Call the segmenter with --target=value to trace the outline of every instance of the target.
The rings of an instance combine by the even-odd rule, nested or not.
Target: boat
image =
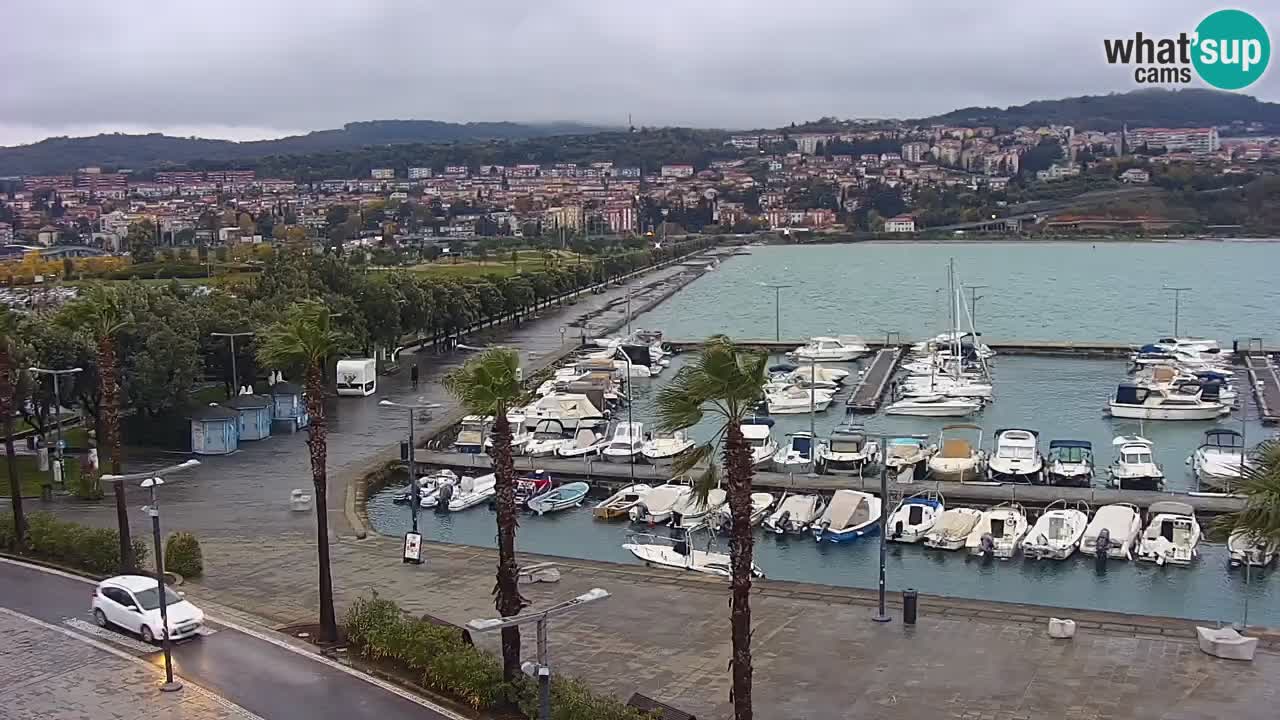
[[[820,336],[812,338],[804,345],[787,354],[797,360],[824,362],[846,362],[855,360],[870,353],[870,349],[861,338],[854,336]]]
[[[1135,544],[1142,528],[1140,512],[1136,506],[1126,503],[1119,503],[1101,506],[1086,528],[1080,543],[1080,552],[1093,557],[1101,550],[1114,559],[1131,559]]]
[[[526,426],[521,423],[513,423],[511,426],[511,439],[510,446],[512,455],[524,455],[528,444],[533,439],[533,432]],[[494,446],[494,435],[491,430],[486,436],[483,443],[484,453],[491,454]]]
[[[495,485],[496,479],[495,474],[491,473],[477,477],[463,476],[454,488],[452,495],[449,499],[447,505],[448,510],[452,512],[464,510],[487,501],[496,494]]]
[[[814,494],[785,494],[774,511],[763,520],[764,527],[776,534],[800,534],[808,530],[812,523],[822,515],[826,502],[821,496]]]
[[[1022,429],[1001,429],[996,431],[994,438],[994,449],[987,459],[987,469],[988,477],[991,481],[1024,484],[1043,484],[1044,460],[1038,449],[1038,431]]]
[[[740,427],[742,433],[750,448],[752,457],[752,465],[757,468],[771,463],[779,448],[778,443],[773,439],[770,426],[766,424],[748,424],[744,423]]]
[[[645,441],[641,448],[641,454],[645,460],[652,464],[668,464],[673,462],[678,456],[691,450],[696,443],[682,431],[678,431],[668,436],[659,436]]]
[[[885,414],[894,415],[904,415],[924,417],[965,417],[981,409],[982,404],[979,400],[966,398],[952,398],[940,394],[917,397],[904,397],[895,401],[884,410]]]
[[[683,538],[664,537],[648,534],[631,534],[623,547],[648,566],[658,566],[685,570],[724,577],[731,575],[730,558],[728,554],[710,551],[710,542],[707,550],[694,550],[691,532],[686,531]],[[765,576],[758,566],[752,563],[752,573],[756,578]]]
[[[1049,452],[1047,461],[1046,478],[1048,484],[1058,486],[1091,487],[1094,476],[1094,463],[1091,442],[1081,440],[1051,440],[1049,444]]]
[[[586,482],[570,482],[547,491],[527,501],[527,506],[538,515],[559,511],[581,505],[591,487]]]
[[[774,502],[774,496],[766,492],[755,492],[750,494],[750,506],[749,525],[753,527],[759,525],[768,513]],[[732,518],[731,509],[728,502],[720,507],[717,513],[719,522],[719,527],[723,530],[727,530],[731,527]]]
[[[832,392],[820,389],[806,389],[792,384],[778,389],[766,389],[765,396],[768,411],[770,415],[797,414],[825,411],[830,405],[834,396]]]
[[[553,485],[552,477],[546,471],[536,470],[516,479],[515,500],[518,507],[525,507],[528,500],[550,490]]]
[[[888,518],[888,540],[904,543],[915,543],[924,539],[925,535],[931,531],[945,511],[945,502],[942,496],[934,492],[924,492],[903,499]]]
[[[1057,560],[1064,560],[1071,556],[1077,549],[1089,524],[1088,506],[1082,503],[1072,507],[1064,500],[1059,500],[1048,505],[1022,541],[1022,550],[1025,557],[1037,559],[1047,558]]]
[[[693,494],[693,487],[686,478],[674,478],[666,483],[651,488],[649,492],[629,508],[628,515],[632,521],[651,524],[666,522],[671,518],[673,510],[678,502]]]
[[[977,424],[946,425],[940,430],[938,445],[939,450],[930,457],[927,464],[928,470],[932,479],[942,481],[971,481],[983,479],[984,475],[985,453],[981,448],[982,430]],[[977,435],[977,446],[972,445],[966,438],[951,436],[957,431],[974,431]]]
[[[982,516],[982,512],[975,508],[948,508],[940,514],[932,529],[926,532],[924,536],[924,546],[931,548],[945,550],[958,550],[964,547],[969,535]]]
[[[646,484],[633,484],[622,488],[593,507],[592,511],[593,517],[608,520],[626,517],[630,509],[645,498],[652,488]]]
[[[910,376],[897,385],[899,395],[906,398],[917,397],[930,397],[936,395],[954,398],[989,399],[993,397],[993,386],[988,382],[975,377],[937,375],[932,373],[926,376]]]
[[[1244,437],[1239,431],[1223,428],[1215,428],[1205,431],[1203,442],[1187,460],[1199,483],[1214,489],[1231,490],[1233,485],[1239,486],[1249,465],[1249,461],[1245,449]]]
[[[779,448],[772,461],[773,470],[782,473],[804,473],[812,471],[815,448],[814,436],[809,431],[798,431],[788,435],[788,444]]]
[[[459,453],[476,454],[482,453],[487,435],[493,422],[493,418],[477,415],[468,415],[461,420],[458,432],[453,444],[454,450]]]
[[[607,462],[621,463],[633,463],[640,454],[643,444],[642,423],[620,422],[614,427],[613,437],[600,453]]]
[[[1148,523],[1140,539],[1137,551],[1137,559],[1153,562],[1162,566],[1168,564],[1188,566],[1198,557],[1198,547],[1201,537],[1201,529],[1191,506],[1185,503],[1172,501],[1161,501],[1152,504],[1148,509]]]
[[[559,445],[556,449],[556,456],[564,458],[576,458],[597,455],[609,444],[611,440],[607,432],[607,427],[601,420],[590,424],[580,423],[569,442]]]
[[[1166,337],[1158,339],[1154,344],[1172,349],[1178,349],[1197,352],[1220,352],[1220,343],[1216,340],[1199,337],[1182,336],[1180,337]]]
[[[1211,420],[1229,411],[1229,407],[1219,401],[1210,401],[1198,394],[1185,394],[1158,386],[1147,386],[1134,383],[1121,383],[1109,403],[1109,410],[1112,417],[1126,419],[1157,420]]]
[[[860,474],[865,467],[876,464],[879,456],[879,443],[868,440],[864,427],[856,424],[842,424],[832,430],[825,444],[821,444],[817,449],[818,472],[823,473],[853,473]]]
[[[927,462],[933,453],[933,448],[920,438],[903,437],[889,439],[886,444],[886,455],[884,463],[887,474],[899,482],[912,482],[923,479],[927,472]]]
[[[539,421],[525,447],[525,454],[534,458],[554,456],[559,448],[572,442],[572,435],[563,425],[560,420],[547,418]]]
[[[835,492],[823,513],[812,525],[811,529],[816,541],[837,543],[853,541],[878,532],[882,509],[880,497],[858,490],[840,489]]]
[[[549,419],[558,420],[565,429],[570,431],[578,429],[580,421],[602,417],[602,411],[585,393],[551,392],[526,408],[525,421],[527,426],[536,428],[540,420]]]
[[[818,365],[810,365],[806,367],[801,367],[794,365],[786,364],[771,366],[771,381],[787,384],[794,384],[806,388],[811,387],[833,390],[839,387],[850,374],[848,370]]]
[[[1250,567],[1265,567],[1274,562],[1280,549],[1275,541],[1270,542],[1253,537],[1243,531],[1235,531],[1229,536],[1227,544],[1229,552],[1229,563],[1231,567],[1238,567],[1246,565]]]
[[[1014,503],[1003,503],[983,512],[966,539],[965,546],[970,555],[1008,559],[1016,553],[1029,528],[1025,512],[1020,504]]]
[[[725,505],[727,498],[726,492],[719,488],[710,489],[705,498],[700,498],[697,492],[690,493],[677,500],[672,508],[670,524],[674,527],[687,528],[695,528],[712,518]]]
[[[1153,460],[1153,443],[1145,438],[1138,436],[1119,436],[1113,439],[1113,446],[1118,448],[1117,460],[1108,468],[1112,486],[1118,489],[1151,490],[1161,490],[1164,484],[1164,473],[1162,467]]]
[[[444,494],[450,493],[459,480],[458,476],[450,470],[444,469],[418,479],[419,487],[419,504],[421,508],[431,509],[438,506],[444,486],[449,485],[451,489]]]

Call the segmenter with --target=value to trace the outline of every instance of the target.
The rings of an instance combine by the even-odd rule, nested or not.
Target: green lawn
[[[422,272],[444,277],[471,278],[494,274],[504,277],[514,274],[517,268],[511,261],[510,252],[493,254],[482,263],[473,256],[457,261],[445,260],[429,263],[423,263],[410,267],[412,271]],[[519,255],[519,268],[527,273],[545,269],[546,265],[541,250],[520,250]],[[557,258],[561,267],[571,267],[578,263],[578,256],[572,252],[555,250],[550,252]]]
[[[42,485],[49,481],[50,476],[48,471],[41,472],[38,468],[38,458],[33,455],[19,455],[15,457],[23,497],[40,497]],[[80,464],[77,458],[65,458],[66,473],[65,482],[68,490],[74,491],[74,486],[78,482],[80,474]],[[10,497],[10,492],[6,464],[0,459],[0,497]]]

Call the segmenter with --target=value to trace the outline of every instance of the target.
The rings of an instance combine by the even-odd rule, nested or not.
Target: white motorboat
[[[1094,476],[1094,463],[1091,442],[1082,440],[1050,440],[1046,476],[1048,484],[1058,486],[1091,487]]]
[[[606,520],[626,517],[630,509],[642,501],[652,489],[648,484],[633,484],[622,488],[592,508],[593,517]]]
[[[931,548],[954,551],[963,548],[969,535],[982,517],[982,511],[972,508],[947,508],[938,518],[932,529],[926,532],[924,538],[924,546]]]
[[[931,376],[911,376],[898,384],[898,394],[904,398],[941,396],[953,398],[988,399],[993,396],[993,387],[990,383],[979,379],[963,377]]]
[[[812,524],[811,529],[816,541],[837,543],[853,541],[879,532],[882,509],[880,498],[870,493],[855,490],[841,489],[836,491],[821,516]]]
[[[755,492],[750,495],[750,506],[749,524],[753,527],[759,525],[768,513],[774,502],[774,496],[766,492]],[[726,502],[717,512],[720,528],[724,530],[730,527],[732,517],[730,507]]]
[[[654,487],[628,510],[628,515],[632,521],[651,524],[663,523],[669,520],[675,507],[686,498],[693,494],[693,487],[686,478],[674,478],[666,483]]]
[[[845,369],[812,364],[803,367],[791,364],[782,364],[770,367],[770,382],[785,385],[796,385],[806,388],[813,387],[833,391],[841,385],[850,373]]]
[[[1229,411],[1229,407],[1219,401],[1208,401],[1198,394],[1185,394],[1157,386],[1153,387],[1130,383],[1121,383],[1109,404],[1109,410],[1112,417],[1127,419],[1156,420],[1211,420]]]
[[[1216,340],[1199,337],[1182,336],[1180,337],[1166,337],[1158,339],[1154,344],[1170,349],[1177,349],[1196,352],[1220,352],[1220,343]]]
[[[1163,564],[1188,565],[1198,557],[1198,547],[1201,537],[1201,529],[1191,506],[1183,502],[1161,501],[1152,504],[1148,509],[1148,524],[1140,539],[1137,552],[1138,559]]]
[[[1223,372],[1203,369],[1187,370],[1175,364],[1170,365],[1149,365],[1135,376],[1134,383],[1145,387],[1160,388],[1179,395],[1199,395],[1203,400],[1220,402],[1233,407],[1238,398],[1238,393],[1227,375]]]
[[[1019,429],[1002,429],[996,431],[994,438],[994,449],[987,461],[988,478],[993,481],[1026,484],[1041,484],[1043,480],[1044,461],[1038,447],[1038,432],[1033,430]]]
[[[632,463],[639,457],[644,443],[642,431],[643,427],[641,423],[620,422],[615,426],[613,437],[600,453],[607,462],[622,463]]]
[[[1154,459],[1154,446],[1151,441],[1139,436],[1119,436],[1113,439],[1113,446],[1118,448],[1117,460],[1109,467],[1111,485],[1118,489],[1151,490],[1161,490],[1164,484],[1164,470]]]
[[[460,423],[458,433],[453,443],[453,447],[456,452],[472,454],[480,454],[483,450],[494,418],[476,415],[467,415]]]
[[[921,541],[935,526],[945,511],[945,501],[939,493],[925,492],[908,497],[902,500],[888,519],[888,540],[904,543],[915,543]]]
[[[646,441],[641,448],[641,454],[647,462],[654,464],[670,464],[680,455],[687,452],[693,448],[696,443],[682,431],[678,431],[668,436],[659,436]]]
[[[871,352],[870,348],[859,338],[855,336],[821,336],[810,338],[808,343],[792,351],[789,355],[797,360],[824,362],[846,362],[855,360]]]
[[[1029,527],[1025,512],[1019,503],[1005,503],[984,511],[965,541],[965,548],[971,555],[1007,559],[1011,558],[1017,551],[1023,539],[1027,535]]]
[[[623,547],[648,566],[668,567],[724,577],[731,575],[730,557],[728,554],[692,548],[691,534],[687,533],[683,539],[677,539],[646,534],[634,534],[628,537],[628,541]],[[755,577],[764,577],[763,572],[753,562],[752,573]]]
[[[981,409],[982,403],[978,400],[966,398],[951,398],[940,394],[920,397],[905,397],[894,402],[887,407],[884,412],[890,415],[903,415],[925,417],[965,417]]]
[[[766,390],[765,397],[769,414],[773,415],[790,414],[799,414],[825,411],[830,405],[834,396],[832,392],[820,389],[808,389],[792,385],[780,389],[772,390]]]
[[[919,438],[902,437],[889,439],[886,445],[887,449],[884,461],[888,475],[900,482],[913,482],[924,478],[927,471],[927,463],[935,449]]]
[[[525,454],[531,457],[537,458],[553,456],[560,447],[572,442],[573,438],[571,432],[565,429],[560,421],[555,419],[545,419],[539,421],[525,447]]]
[[[681,498],[673,505],[670,524],[675,527],[688,528],[696,528],[715,516],[725,504],[727,500],[726,492],[718,487],[709,490],[705,499],[699,498],[697,492],[691,493]]]
[[[533,432],[522,424],[513,424],[510,426],[512,431],[511,444],[511,451],[513,455],[522,455],[526,452],[528,443],[533,439]],[[489,432],[484,439],[484,452],[491,455],[494,445],[494,436],[492,432]]]
[[[611,441],[606,425],[602,421],[597,421],[587,424],[584,420],[573,433],[573,437],[569,442],[559,445],[556,449],[556,456],[564,458],[577,458],[598,455]]]
[[[814,455],[816,451],[814,436],[807,431],[797,431],[789,435],[787,444],[779,448],[772,461],[773,470],[782,473],[809,473],[813,468]]]
[[[985,452],[981,449],[982,437],[982,428],[976,425],[964,424],[944,426],[940,431],[937,452],[932,455],[928,461],[929,473],[933,480],[962,482],[980,480],[984,477],[986,457]],[[973,445],[966,438],[953,436],[958,431],[971,431],[976,433],[977,444]]]
[[[757,424],[749,424],[745,423],[740,426],[741,431],[751,450],[752,456],[752,463],[754,467],[760,467],[771,463],[779,448],[778,444],[772,437],[770,425],[761,423]]]
[[[477,477],[464,476],[454,487],[454,491],[447,504],[448,510],[452,512],[461,511],[482,503],[495,496],[496,476],[491,473]]]
[[[551,489],[526,501],[526,506],[538,515],[561,511],[581,505],[590,489],[589,483],[584,482],[570,482]]]
[[[528,427],[536,428],[539,421],[546,419],[558,420],[566,430],[576,430],[581,420],[598,418],[603,415],[602,410],[595,405],[586,394],[552,392],[526,408],[525,422]]]
[[[815,520],[820,517],[827,503],[821,496],[814,494],[785,494],[774,511],[762,521],[765,528],[777,534],[798,534],[806,532]]]
[[[419,478],[420,489],[419,494],[419,503],[421,508],[428,509],[436,508],[442,500],[447,504],[454,488],[459,481],[459,477],[452,471],[444,469],[429,476]],[[448,490],[444,489],[448,485]]]
[[[1230,556],[1229,563],[1231,567],[1239,567],[1245,565],[1252,567],[1265,567],[1274,562],[1280,549],[1276,542],[1262,540],[1251,536],[1243,531],[1235,531],[1229,536],[1227,544]]]
[[[843,424],[833,429],[826,442],[817,447],[817,463],[819,473],[850,473],[861,474],[864,468],[876,464],[879,456],[879,444],[868,439],[863,426],[854,424]]]
[[[959,344],[963,353],[970,353],[984,360],[995,356],[995,352],[988,345],[977,342],[977,337],[975,333],[956,330],[942,333],[929,340],[913,344],[912,351],[918,354],[940,350],[946,350],[955,345]]]
[[[1082,503],[1075,507],[1069,506],[1065,500],[1060,500],[1050,504],[1040,516],[1022,541],[1022,549],[1024,556],[1037,559],[1045,558],[1063,560],[1071,556],[1078,548],[1089,523],[1088,507]]]
[[[1188,459],[1193,472],[1201,484],[1216,489],[1229,490],[1240,485],[1249,464],[1242,434],[1235,430],[1223,428],[1214,428],[1204,432],[1204,441]]]
[[[1098,509],[1081,538],[1080,549],[1085,555],[1094,556],[1101,550],[1114,559],[1131,559],[1137,539],[1141,531],[1141,514],[1136,506],[1125,503],[1105,505]]]

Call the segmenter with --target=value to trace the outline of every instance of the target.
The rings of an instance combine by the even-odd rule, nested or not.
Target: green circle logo
[[[1270,54],[1269,37],[1264,26],[1253,15],[1240,10],[1229,9],[1217,11],[1204,18],[1196,28],[1197,38],[1192,61],[1201,78],[1211,86],[1225,90],[1238,90],[1248,86],[1260,78],[1267,66]]]

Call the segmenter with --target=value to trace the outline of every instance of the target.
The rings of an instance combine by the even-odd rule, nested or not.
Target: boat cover
[[[1149,506],[1148,511],[1150,515],[1169,514],[1177,515],[1194,516],[1195,512],[1193,507],[1186,503],[1171,501],[1156,502]]]
[[[839,530],[864,524],[871,519],[870,508],[865,495],[852,491],[842,490],[835,493],[827,511],[831,529]]]

